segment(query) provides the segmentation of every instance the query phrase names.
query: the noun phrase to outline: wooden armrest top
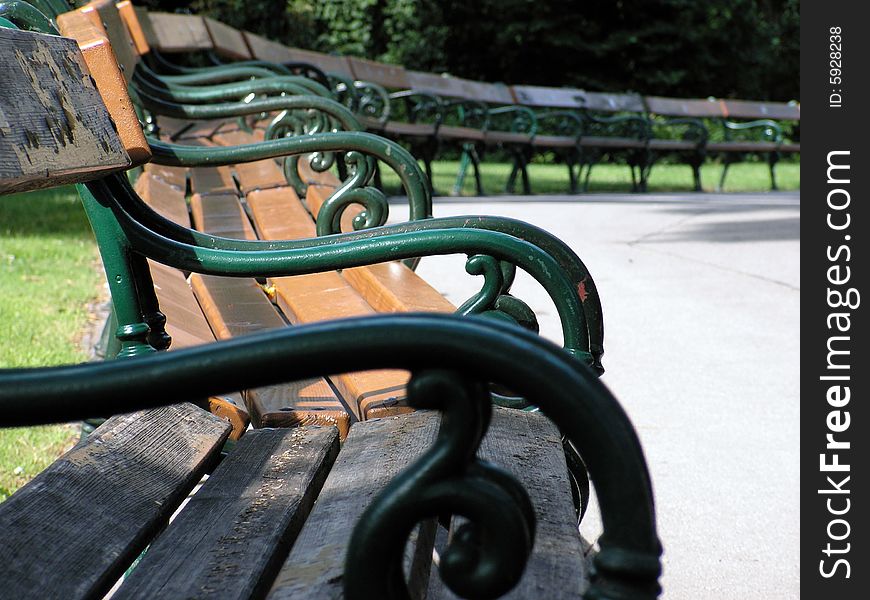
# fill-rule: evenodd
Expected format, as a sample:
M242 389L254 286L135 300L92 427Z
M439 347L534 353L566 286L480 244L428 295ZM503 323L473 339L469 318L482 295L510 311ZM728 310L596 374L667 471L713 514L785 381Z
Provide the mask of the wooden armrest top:
M151 151L143 133L131 100L127 92L127 82L119 68L115 53L103 28L95 23L88 13L81 11L72 11L58 16L58 26L62 34L76 41L98 90L117 128L118 136L131 161L131 167L150 161Z
M23 191L92 179L112 171L124 169L130 165L130 159L117 134L108 112L89 76L87 67L74 41L66 38L0 27L0 70L3 74L3 83L0 87L0 192Z

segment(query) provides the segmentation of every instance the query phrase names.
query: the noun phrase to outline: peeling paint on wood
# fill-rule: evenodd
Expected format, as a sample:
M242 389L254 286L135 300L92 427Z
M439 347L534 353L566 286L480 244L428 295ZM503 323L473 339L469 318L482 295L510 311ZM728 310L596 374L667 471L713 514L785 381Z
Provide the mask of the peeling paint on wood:
M0 28L0 71L5 79L0 89L0 193L50 187L65 183L92 179L111 171L127 167L131 162L120 142L113 122L97 91L74 40L18 30Z

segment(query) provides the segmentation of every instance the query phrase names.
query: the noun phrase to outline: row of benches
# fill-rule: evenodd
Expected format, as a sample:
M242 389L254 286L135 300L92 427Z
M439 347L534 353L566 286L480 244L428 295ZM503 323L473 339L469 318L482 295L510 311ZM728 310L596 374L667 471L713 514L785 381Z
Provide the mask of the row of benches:
M130 3L99 0L63 15L55 0L38 3L49 19L20 1L0 5L0 194L79 182L79 194L94 229L113 299L116 360L68 367L0 371L0 422L7 426L143 411L110 419L0 507L2 583L9 597L91 598L103 595L135 564L116 593L117 597L430 598L498 596L576 598L585 590L588 597L652 598L658 595L659 556L650 483L636 434L616 401L595 377L603 351L600 306L593 281L577 255L551 235L519 222L491 217L431 218L431 195L416 161L395 144L368 133L339 131L360 127L343 107L324 96L316 81L285 75L238 82L254 71L233 66L161 75L159 59L139 51ZM457 310L411 269L423 254L467 253L470 271L484 275L483 289ZM563 323L563 350L533 335L535 315L508 291L517 265L539 279L552 296ZM399 172L412 209L412 222L383 227L382 198L370 184L375 159ZM596 487L605 528L590 581L575 511L585 509L588 492L587 467ZM242 103L219 101L263 86L297 93ZM211 475L165 532L166 521L205 472ZM492 401L522 406L531 401L543 412L491 408ZM283 130L255 117L279 110ZM455 312L460 315L381 315L408 311ZM70 39L19 29L53 31L55 22ZM343 181L328 171L331 162L343 166ZM159 97L146 94L148 81L163 90ZM202 114L217 120L193 122L187 114ZM198 95L200 104L184 104L185 94Z
M337 56L288 47L252 33L236 30L210 18L191 15L141 12L144 40L159 53L209 52L215 60L261 60L295 66L313 65L356 112L369 130L409 142L425 163L431 177L430 163L443 145L461 148L461 163L453 193L459 193L469 165L474 168L478 195L484 192L479 173L480 159L486 149L496 147L507 149L514 157L514 167L506 188L512 192L520 175L525 194L531 191L526 167L536 152L555 152L567 166L571 191L587 190L593 165L605 158L620 158L630 166L635 189L644 190L655 161L666 155L675 155L692 167L695 189L701 190L700 170L707 156L722 155L725 164L718 186L723 187L729 166L746 153L763 154L769 163L772 189L776 189L775 167L782 154L799 154L800 148L796 129L783 131L801 120L799 104L715 99L686 99L584 91L577 89L519 85L509 86L409 70L402 67L354 57ZM162 61L168 68L178 68L167 60Z

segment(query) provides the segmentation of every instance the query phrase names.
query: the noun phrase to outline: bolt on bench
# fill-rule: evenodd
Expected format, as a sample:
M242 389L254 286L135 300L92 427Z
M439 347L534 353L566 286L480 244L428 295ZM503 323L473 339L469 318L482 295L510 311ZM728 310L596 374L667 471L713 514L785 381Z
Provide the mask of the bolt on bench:
M564 436L585 461L599 497L606 529L587 597L656 597L659 565L650 483L636 436L620 407L583 362L595 363L595 342L576 292L562 301L568 353L494 313L513 311L487 307L490 318L422 314L371 316L285 328L169 352L154 352L168 343L151 274L158 263L210 276L283 277L351 268L435 252L465 252L494 257L484 265L515 264L533 273L540 264L556 275L548 290L569 289L581 266L540 232L490 218L474 229L438 219L304 240L232 240L188 229L154 215L128 185L124 172L154 153L177 157L180 150L170 144L122 144L129 112L103 103L74 40L0 26L0 61L7 83L0 91L0 194L84 181L78 188L98 238L115 304L121 352L117 360L76 366L0 371L2 424L17 425L144 411L113 418L0 507L0 521L8 532L3 545L4 585L14 597L92 597L104 594L151 542L150 548L117 593L121 597L351 597L426 597L435 518L460 515L449 546L440 553L440 577L462 597L492 597L548 587L554 597L578 597L583 586L582 556L560 436ZM264 386L377 368L408 370L407 405L418 412L353 424L339 453L338 430L320 425L246 432L171 526L154 539L187 492L216 462L231 425L186 401ZM268 141L253 158L332 151L379 152L384 143L363 134L313 134ZM491 382L541 407L542 414L492 408ZM215 164L238 164L238 147L203 147L189 154ZM504 455L506 447L524 459L497 468L480 458ZM422 174L400 158L410 196ZM33 25L20 3L5 22Z

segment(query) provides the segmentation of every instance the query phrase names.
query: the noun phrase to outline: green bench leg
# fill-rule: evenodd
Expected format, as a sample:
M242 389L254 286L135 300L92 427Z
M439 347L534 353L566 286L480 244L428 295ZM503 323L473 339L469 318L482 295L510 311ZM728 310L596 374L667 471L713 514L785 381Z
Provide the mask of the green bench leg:
M734 156L731 154L726 154L723 161L723 170L719 182L718 186L717 191L720 192L724 191L724 185L727 175L728 170L730 166L735 160Z
M770 172L771 182L771 191L777 191L778 189L776 178L776 174L775 169L780 157L779 152L770 152L768 159Z
M480 157L475 144L468 142L462 144L462 151L459 170L457 176L451 195L456 196L461 195L462 189L469 165L471 165L474 171L476 190L478 196L485 195L480 172Z
M512 147L511 151L514 156L514 163L510 174L506 184L506 193L514 193L517 175L521 175L524 195L529 195L532 193L528 173L527 166L530 158L531 148L521 147Z

